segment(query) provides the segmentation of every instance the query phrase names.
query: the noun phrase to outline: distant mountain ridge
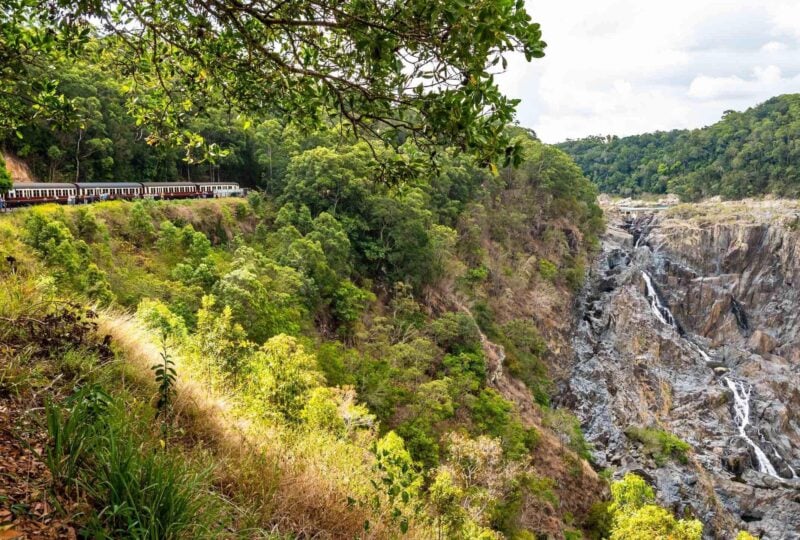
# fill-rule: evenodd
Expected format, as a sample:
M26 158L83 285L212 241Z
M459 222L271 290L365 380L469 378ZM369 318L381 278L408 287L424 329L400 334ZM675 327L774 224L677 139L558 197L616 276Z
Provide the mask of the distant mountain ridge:
M594 136L565 142L555 145L573 157L584 173L604 192L628 196L643 193L674 193L687 201L718 195L730 199L769 194L787 197L800 197L800 94L787 94L772 98L743 112L725 111L720 121L704 128L650 133L620 138L615 136Z

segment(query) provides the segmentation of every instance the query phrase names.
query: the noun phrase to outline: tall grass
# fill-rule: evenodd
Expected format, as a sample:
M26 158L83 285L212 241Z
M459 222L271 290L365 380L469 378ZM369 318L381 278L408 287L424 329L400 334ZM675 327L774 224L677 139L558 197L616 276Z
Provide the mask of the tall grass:
M215 538L223 536L222 515L223 501L210 491L209 471L187 463L183 456L166 450L148 431L143 414L137 417L125 411L121 404L96 387L80 389L63 407L48 402L46 414L50 444L44 457L58 489L70 491L87 500L93 508L84 532L88 537L103 538L169 539L178 538Z

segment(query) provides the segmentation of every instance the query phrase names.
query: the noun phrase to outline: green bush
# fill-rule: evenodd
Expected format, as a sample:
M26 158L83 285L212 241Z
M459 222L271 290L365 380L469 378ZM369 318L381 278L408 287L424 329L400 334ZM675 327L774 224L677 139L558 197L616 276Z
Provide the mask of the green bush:
M545 424L553 429L562 436L568 447L574 451L579 456L587 461L591 460L591 446L586 440L581 429L580 423L576 416L565 409L557 409L548 412L545 418Z
M465 274L464 279L470 283L475 284L484 282L489 276L489 269L485 266L482 265L474 268L470 268Z
M476 352L481 350L481 342L479 332L475 322L468 314L461 312L449 312L434 320L430 325L430 331L436 344L449 352L458 353L463 351L468 352Z
M549 376L547 367L542 358L547 351L547 344L541 337L535 325L530 321L519 319L515 319L503 325L499 330L499 339L504 346L506 354L505 365L511 375L523 381L531 391L536 402L542 406L549 406L551 393L553 384Z
M554 281L558 273L558 269L556 265L551 261L543 258L538 260L538 267L539 273L544 280L550 281Z
M674 459L681 463L688 463L687 453L692 449L690 445L673 434L661 429L655 428L643 428L632 426L625 430L626 437L639 442L643 445L644 452L652 457L659 466L663 466L669 459Z

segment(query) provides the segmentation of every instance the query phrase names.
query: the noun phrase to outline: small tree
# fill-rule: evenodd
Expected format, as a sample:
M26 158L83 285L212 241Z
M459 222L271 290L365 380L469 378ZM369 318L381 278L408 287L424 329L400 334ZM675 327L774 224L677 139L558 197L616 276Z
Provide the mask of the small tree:
M5 195L12 187L12 179L10 174L6 167L5 161L1 153L0 156L0 195Z
M155 230L150 215L144 205L140 202L135 202L131 210L130 228L133 238L133 242L137 245L141 246L146 245L152 242L155 236Z
M629 473L620 481L614 483L611 487L613 501L609 508L613 516L613 524L610 540L648 540L653 539L686 540L699 540L702 536L702 524L697 520L678 520L668 511L654 504L655 496L653 489L639 476Z
M313 388L321 386L324 380L323 376L317 369L315 356L307 353L301 344L294 338L285 334L280 334L270 339L254 354L250 358L247 376L244 383L247 397L251 402L253 410L263 414L267 405L276 413L289 420L298 420L309 393Z

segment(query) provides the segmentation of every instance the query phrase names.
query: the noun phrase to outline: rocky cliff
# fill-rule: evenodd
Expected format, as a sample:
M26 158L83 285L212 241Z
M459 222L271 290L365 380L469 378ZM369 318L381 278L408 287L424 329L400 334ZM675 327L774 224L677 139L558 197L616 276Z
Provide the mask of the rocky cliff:
M681 514L695 515L705 522L708 537L729 538L740 528L766 539L800 538L800 393L800 205L784 201L754 203L717 203L677 207L661 212L621 215L605 235L602 253L595 262L580 306L574 345L576 354L570 375L560 383L560 403L576 411L595 450L594 456L598 466L614 468L617 474L635 470L653 482L661 501ZM688 453L672 447L671 433L690 444Z

